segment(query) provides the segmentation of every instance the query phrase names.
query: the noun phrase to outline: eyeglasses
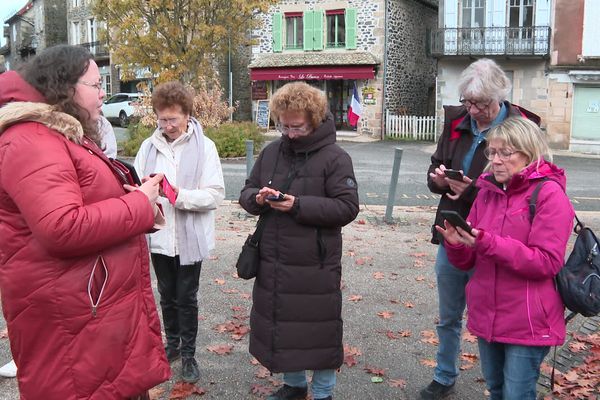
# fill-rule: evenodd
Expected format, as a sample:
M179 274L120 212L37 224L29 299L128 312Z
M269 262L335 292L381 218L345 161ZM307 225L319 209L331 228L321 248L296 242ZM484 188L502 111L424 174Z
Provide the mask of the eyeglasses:
M173 126L177 125L181 119L182 118L178 117L176 118L159 118L158 120L158 124L160 127Z
M103 89L102 82L97 82L95 83L82 80L80 80L77 82L86 86L92 87L94 88L99 92Z
M493 100L487 102L478 101L474 101L462 98L459 101L467 110L471 108L471 106L475 106L479 111L483 111L484 110L491 104Z
M292 127L283 125L278 123L275 127L276 127L276 130L285 135L290 133L301 134L307 133L310 129L308 126Z
M519 151L512 151L508 149L504 148L498 150L492 148L488 148L484 149L484 156L488 159L488 160L493 161L497 154L500 159L500 160L505 161L509 160L512 155L518 152Z

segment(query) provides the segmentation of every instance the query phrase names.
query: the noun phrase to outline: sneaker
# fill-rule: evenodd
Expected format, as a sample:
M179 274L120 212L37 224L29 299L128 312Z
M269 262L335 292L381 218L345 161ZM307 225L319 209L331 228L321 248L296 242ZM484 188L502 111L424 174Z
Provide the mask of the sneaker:
M269 396L266 400L305 400L307 393L307 387L293 387L285 384L281 388Z
M166 346L165 349L166 356L169 363L171 363L175 361L181 357L180 350L179 348L169 347L171 346Z
M420 392L421 399L431 400L435 400L442 399L454 393L454 384L448 386L439 383L433 379L430 384Z
M17 372L17 368L15 363L13 359L11 361L0 368L0 375L1 377L12 378L16 377Z
M182 381L189 383L194 383L198 381L200 376L199 375L199 371L197 361L192 357L188 358L182 358Z

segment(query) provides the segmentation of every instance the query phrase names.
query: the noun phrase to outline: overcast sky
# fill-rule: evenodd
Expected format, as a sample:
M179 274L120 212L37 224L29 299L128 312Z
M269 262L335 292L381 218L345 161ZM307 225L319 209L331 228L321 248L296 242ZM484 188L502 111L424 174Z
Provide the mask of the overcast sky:
M26 4L28 0L0 0L0 19L2 22L2 26L4 25L4 21L10 17L13 13L17 11ZM3 30L0 30L0 46L4 45Z

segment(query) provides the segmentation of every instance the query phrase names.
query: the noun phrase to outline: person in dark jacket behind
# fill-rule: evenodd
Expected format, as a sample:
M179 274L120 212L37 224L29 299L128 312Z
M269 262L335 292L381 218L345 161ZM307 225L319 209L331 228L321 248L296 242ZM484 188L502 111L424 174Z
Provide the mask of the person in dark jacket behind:
M432 226L432 243L438 244L440 239L434 227L442 224L441 210L453 210L466 217L476 196L477 192L474 182L482 172L487 162L483 152L486 145L486 135L489 130L511 116L523 116L539 124L540 118L534 114L505 100L511 89L511 84L507 76L495 62L489 59L481 59L472 63L462 72L458 84L461 106L444 106L444 129L438 143L436 150L432 156L427 178L428 187L434 193L441 195L434 224ZM470 273L456 269L448 260L443 244L439 246L435 266L437 280L439 307L439 323L437 327L439 345L436 357L437 363L431 383L420 392L421 398L430 400L443 398L452 393L457 376L463 315L465 307L465 287ZM462 179L457 180L446 177L446 169L460 170L463 174Z
M312 391L313 399L331 399L336 379L336 370L343 362L343 325L341 317L342 298L340 289L342 244L341 227L354 220L359 210L357 186L350 156L335 143L336 135L333 117L329 112L325 93L302 82L296 82L285 85L276 92L270 102L270 110L282 137L268 145L260 154L240 195L240 204L247 211L267 220L260 246L260 267L254 284L251 317L250 351L260 363L273 372L284 372L284 386L271 395L269 399L304 399L307 393L306 370L313 370ZM268 200L277 197L282 201Z
M148 249L144 235L154 227L161 173L136 188L129 185L100 148L101 138L97 130L103 94L99 70L89 51L80 46L62 45L44 49L19 72L9 71L0 77L0 232L0 288L12 353L15 359L21 399L69 400L81 399L116 400L131 399L148 399L148 390L170 377L170 369L163 349L159 321L150 281Z
M474 273L467 286L468 330L478 338L482 371L492 400L535 400L541 363L551 346L562 345L565 337L564 305L556 288L554 278L564 264L565 251L573 224L574 211L566 192L566 178L563 170L552 164L552 157L543 133L536 124L521 117L510 118L490 131L488 144L485 154L490 163L490 172L481 175L477 182L479 192L467 219L473 228L470 234L445 222L444 227L435 227L444 237L450 263L463 270L473 269ZM530 215L529 202L533 192L541 184L534 215Z

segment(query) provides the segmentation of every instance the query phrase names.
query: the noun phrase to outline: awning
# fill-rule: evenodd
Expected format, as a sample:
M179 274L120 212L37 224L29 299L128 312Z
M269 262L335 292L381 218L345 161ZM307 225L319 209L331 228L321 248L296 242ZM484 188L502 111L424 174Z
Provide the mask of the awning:
M365 79L375 79L374 65L355 65L353 66L314 66L287 68L251 68L250 73L251 80L256 81L275 80L316 80Z

